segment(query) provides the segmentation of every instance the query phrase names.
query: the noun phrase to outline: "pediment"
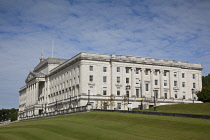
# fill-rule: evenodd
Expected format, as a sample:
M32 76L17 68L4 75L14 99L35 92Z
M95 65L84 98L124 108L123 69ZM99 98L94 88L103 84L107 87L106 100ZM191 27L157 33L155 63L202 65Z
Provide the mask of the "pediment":
M35 78L35 75L31 72L30 72L27 77L25 81L27 83L29 81L30 81Z
M27 77L25 81L27 83L32 80L38 77L44 77L45 75L46 74L39 72L40 73L31 72L31 70Z

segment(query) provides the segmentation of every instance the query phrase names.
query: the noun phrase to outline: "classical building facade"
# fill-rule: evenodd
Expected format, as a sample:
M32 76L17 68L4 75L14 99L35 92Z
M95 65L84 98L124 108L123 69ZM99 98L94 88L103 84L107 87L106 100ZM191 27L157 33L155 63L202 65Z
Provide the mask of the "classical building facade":
M186 63L178 61L158 59L140 57L117 55L108 55L88 53L79 53L79 54L69 59L49 58L45 59L41 57L40 62L28 75L25 81L26 85L19 90L19 117L29 116L49 112L84 106L89 102L94 109L120 109L124 110L130 108L134 108L141 107L145 109L157 105L181 103L188 103L199 102L197 99L196 92L201 90L202 86L201 75L202 68L200 64Z

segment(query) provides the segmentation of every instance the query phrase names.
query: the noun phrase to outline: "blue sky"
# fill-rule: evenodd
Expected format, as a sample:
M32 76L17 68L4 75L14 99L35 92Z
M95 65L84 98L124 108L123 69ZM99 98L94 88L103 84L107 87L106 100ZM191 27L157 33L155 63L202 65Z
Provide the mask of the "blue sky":
M20 87L24 86L24 81L28 74L39 62L40 55L43 49L44 57L51 57L51 52L52 40L54 40L54 57L63 58L70 58L80 52L89 52L105 54L118 54L165 59L176 60L186 62L203 64L203 75L207 75L210 71L210 0L0 0L0 79L0 108L7 108L18 107L18 92Z

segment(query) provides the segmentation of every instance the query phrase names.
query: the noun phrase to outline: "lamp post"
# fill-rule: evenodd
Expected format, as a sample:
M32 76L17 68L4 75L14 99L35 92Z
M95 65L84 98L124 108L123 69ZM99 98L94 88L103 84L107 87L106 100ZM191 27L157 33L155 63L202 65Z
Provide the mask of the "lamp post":
M87 105L90 105L90 90L88 90L88 101Z
M156 93L154 89L154 111L156 111Z
M56 100L56 112L57 110L57 98Z
M69 103L69 110L71 107L71 96L70 94Z
M194 104L194 93L195 89L193 87L192 90L192 98Z
M130 85L128 85L126 86L126 90L127 94L126 92L128 99L128 112L130 107L129 98L129 93Z
M142 95L143 93L141 91L141 99L140 97L141 103L141 108L139 109L143 110L143 100ZM141 89L141 84L139 79L139 81L140 87ZM139 93L140 91L140 90L139 88Z

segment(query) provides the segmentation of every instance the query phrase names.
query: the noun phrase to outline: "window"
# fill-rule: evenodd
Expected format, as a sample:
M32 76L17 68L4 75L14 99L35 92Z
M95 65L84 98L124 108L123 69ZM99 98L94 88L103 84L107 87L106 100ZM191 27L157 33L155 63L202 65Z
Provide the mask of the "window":
M174 77L177 77L177 72L174 72Z
M93 80L93 75L90 75L89 77L89 81L92 82Z
M145 70L145 75L148 75L148 70Z
M117 67L117 72L120 72L120 67Z
M107 90L104 89L103 91L103 95L106 95L107 94Z
M182 78L185 78L185 73L182 73Z
M158 85L158 80L155 80L155 85Z
M144 85L146 86L146 91L149 91L149 84Z
M156 71L154 73L157 77L157 71Z
M103 72L107 72L107 67L103 67Z
M139 74L139 69L136 69L136 74Z
M126 97L129 97L129 91L126 91Z
M193 76L193 79L195 79L195 74L191 75Z
M107 76L103 76L103 82L107 82Z
M139 78L136 78L136 84L139 84Z
M126 83L129 83L129 78L126 78Z
M167 86L167 80L164 80L164 86Z
M129 68L126 68L126 73L129 73Z
M121 103L118 103L117 106L118 109L121 109Z
M196 88L196 84L194 82L193 84L193 88Z
M174 81L174 86L177 86L177 81Z
M182 87L185 87L185 82L182 82Z
M117 90L117 95L120 96L120 90Z
M155 90L154 93L156 98L158 98L158 90Z
M167 99L167 93L164 93L164 98Z
M177 91L175 91L175 98L177 99L178 98L177 93Z
M93 71L93 66L89 66L89 70L92 71Z
M167 76L167 72L165 70L164 72L164 76Z
M183 99L186 99L185 92L183 92Z
M136 89L136 97L139 98L139 89Z
M117 83L120 83L120 77L117 77Z

